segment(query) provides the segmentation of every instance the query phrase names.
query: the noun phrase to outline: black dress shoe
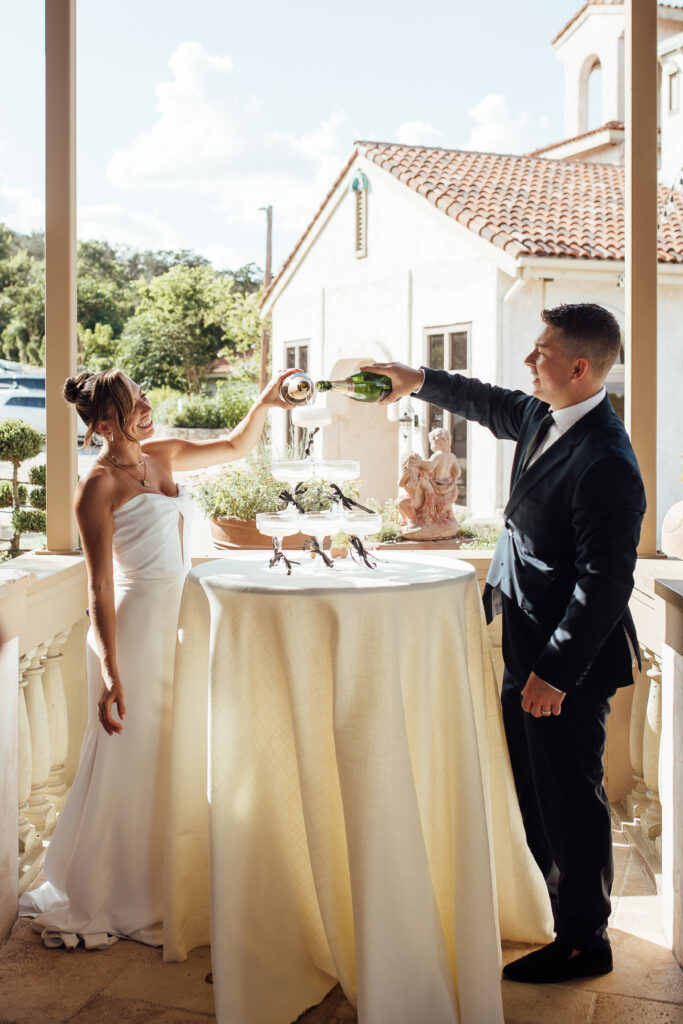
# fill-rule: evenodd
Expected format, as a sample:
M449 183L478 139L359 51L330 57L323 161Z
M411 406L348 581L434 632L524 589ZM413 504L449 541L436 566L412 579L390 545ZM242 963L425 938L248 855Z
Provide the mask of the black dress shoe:
M582 977L595 976L609 973L613 967L611 948L607 947L596 950L582 951L572 957L572 947L559 940L509 963L503 969L503 977L508 980L526 983L554 983Z

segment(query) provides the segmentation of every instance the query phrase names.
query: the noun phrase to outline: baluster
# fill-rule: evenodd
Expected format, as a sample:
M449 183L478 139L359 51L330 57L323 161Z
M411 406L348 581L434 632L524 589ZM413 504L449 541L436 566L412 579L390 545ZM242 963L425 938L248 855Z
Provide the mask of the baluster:
M32 761L32 782L28 805L28 816L40 833L52 830L56 820L56 809L46 798L45 789L50 771L50 732L42 678L44 671L43 656L46 650L46 644L40 644L34 651L29 668L27 670L26 704L31 737Z
M641 814L640 827L647 840L655 840L662 832L662 810L659 795L659 754L662 726L662 688L661 684L662 670L661 658L645 648L644 655L650 666L647 672L650 682L650 687L644 726L643 751L644 778L647 789L646 796L647 804Z
M64 763L68 750L68 718L62 667L63 656L62 649L68 638L70 631L58 633L48 645L47 653L44 660L45 668L43 683L49 725L51 764L49 776L45 791L46 798L61 812L67 793Z
M647 790L644 779L643 756L644 733L651 680L646 673L644 663L643 668L636 676L630 723L630 758L633 772L634 784L632 791L627 795L625 802L628 814L634 819L639 818L647 804ZM641 657L645 659L646 648L641 644Z
M27 817L29 796L31 791L32 765L31 737L26 705L25 690L28 683L26 672L30 666L33 650L19 659L18 726L18 749L19 759L18 782L19 848L20 862L39 842L35 828Z

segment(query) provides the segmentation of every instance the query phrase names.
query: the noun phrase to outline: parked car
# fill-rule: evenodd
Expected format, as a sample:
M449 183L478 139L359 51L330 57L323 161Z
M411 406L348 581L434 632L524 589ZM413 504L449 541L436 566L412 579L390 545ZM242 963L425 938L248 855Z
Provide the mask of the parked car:
M9 388L15 388L45 391L45 376L13 373L0 370L0 389Z
M25 422L44 433L46 432L46 420L45 391L40 392L32 389L7 387L9 388L0 388L0 419L16 418ZM85 436L86 426L78 416L78 439L81 444Z

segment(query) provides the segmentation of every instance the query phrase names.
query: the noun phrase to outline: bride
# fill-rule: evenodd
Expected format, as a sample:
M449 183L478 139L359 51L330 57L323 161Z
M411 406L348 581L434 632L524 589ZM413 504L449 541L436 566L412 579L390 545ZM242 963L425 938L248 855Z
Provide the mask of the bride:
M76 777L47 852L44 867L46 883L21 897L19 914L36 918L33 925L48 946L103 948L124 937L159 946L162 934L163 853L173 669L179 608L185 574L190 566L189 525L192 503L189 493L174 482L172 472L197 469L241 458L257 445L270 407L286 407L279 396L280 382L294 370L283 371L271 381L242 421L223 439L194 442L175 438L153 439L152 407L142 389L118 369L95 373L85 372L64 382L64 395L87 424L86 445L95 432L104 438L103 448L89 475L77 485L75 510L88 572L90 630L87 639L89 711Z

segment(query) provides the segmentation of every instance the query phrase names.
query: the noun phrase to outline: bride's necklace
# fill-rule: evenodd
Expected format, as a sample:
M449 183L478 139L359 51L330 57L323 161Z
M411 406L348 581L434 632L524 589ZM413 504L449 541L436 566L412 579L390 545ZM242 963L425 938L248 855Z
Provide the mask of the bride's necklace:
M144 459L144 455L141 454L141 458L137 462L130 464L121 463L113 454L104 451L101 456L108 460L118 469L125 471L137 482L148 488L151 486L147 478L147 467ZM139 478L130 470L139 468L144 466L142 479Z

